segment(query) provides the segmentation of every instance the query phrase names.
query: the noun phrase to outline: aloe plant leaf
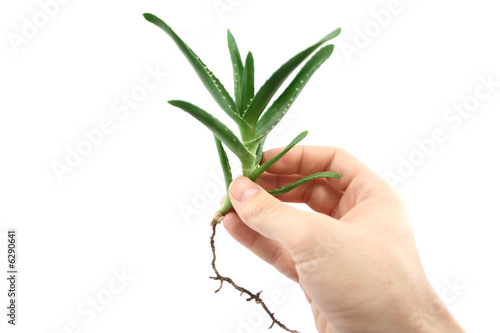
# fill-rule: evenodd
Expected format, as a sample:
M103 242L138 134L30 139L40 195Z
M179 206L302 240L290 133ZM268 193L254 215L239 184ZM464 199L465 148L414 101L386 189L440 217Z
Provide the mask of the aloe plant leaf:
M232 177L231 168L224 148L220 140L214 135L214 137L220 161L224 176L226 188L226 192L228 193L230 184L232 181ZM224 201L218 211L221 215L225 215L232 208L232 204L230 200L229 195L226 195Z
M253 161L255 157L243 144L233 132L225 125L212 115L200 108L187 102L178 100L172 100L168 103L185 111L202 123L213 132L214 135L221 141L236 155L243 161Z
M243 113L243 91L244 73L244 69L240 53L236 42L232 34L228 29L228 46L232 62L234 81L234 92L238 114L241 116Z
M254 60L253 56L251 52L249 52L246 58L245 63L244 71L243 86L242 92L243 94L242 99L243 111L242 116L244 116L251 102L254 97L255 92L254 91Z
M328 171L324 171L326 172L321 172L310 175L303 178L293 183L277 189L275 189L268 191L269 193L273 195L277 195L286 193L311 180L319 178L330 178L337 179L341 177L339 174Z
M220 161L224 176L226 186L226 190L228 190L229 186L232 181L232 176L231 169L226 152L225 151L220 140L214 135L214 137Z
M256 127L256 138L266 135L278 124L289 109L317 69L330 57L333 51L334 47L333 45L327 45L314 54L303 67L285 90L273 103L266 111L258 121Z
M260 163L261 160L263 155L263 149L265 141L265 138L263 138L260 142L257 148L256 153L256 162L257 164Z
M338 28L323 38L315 44L304 50L293 57L278 69L265 83L256 94L249 107L244 117L247 122L251 124L255 124L266 107L274 95L283 83L292 72L310 55L321 45L326 42L339 35L342 29Z
M275 163L280 159L291 149L308 135L308 131L305 131L301 133L289 144L279 153L271 159L268 161L264 163L257 169L249 175L249 178L254 181L267 170Z
M145 19L157 26L169 35L190 63L197 74L209 92L220 107L237 123L241 122L241 119L238 115L236 105L233 99L226 90L222 84L200 59L182 39L162 20L153 14L146 13L144 14Z

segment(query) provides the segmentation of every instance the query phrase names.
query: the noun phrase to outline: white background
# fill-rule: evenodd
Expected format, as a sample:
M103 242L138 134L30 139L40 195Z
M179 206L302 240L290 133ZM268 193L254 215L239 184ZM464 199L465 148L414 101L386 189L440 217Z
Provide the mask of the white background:
M211 176L220 170L211 133L191 117L166 103L170 99L185 99L206 109L228 122L170 38L141 17L143 12L153 12L172 26L231 91L232 73L226 42L226 29L230 27L244 55L250 48L255 58L257 87L290 57L341 25L334 55L317 72L265 149L285 145L303 129L311 131L303 144L339 146L350 151L382 176L404 172L396 186L408 205L421 257L430 281L464 328L471 332L500 332L498 320L500 291L499 252L499 160L500 88L497 84L466 118L445 118L452 107L473 101L481 77L500 82L500 55L498 10L494 1L399 1L399 10L381 28L371 13L389 9L391 1L266 1L262 0L108 1L67 1L51 8L52 14L45 23L41 1L27 0L0 4L0 94L0 193L1 271L6 271L6 228L17 228L19 236L18 326L14 329L6 324L7 280L0 282L1 332L228 332L267 332L269 322L256 305L245 302L233 288L225 286L219 294L212 293L219 283L210 279L209 222L224 191ZM312 315L301 291L234 241L221 227L218 236L219 269L249 289L279 296L273 305L279 319L300 332L315 332ZM110 119L114 128L77 165L59 179L53 168L55 162L65 164L68 152L86 140L83 131L96 130L103 119ZM139 90L150 69L168 73L134 108L124 109L121 98ZM424 156L415 142L430 139L437 128L447 137ZM123 272L133 278L122 285L114 280L114 275ZM414 170L402 170L402 162L413 158ZM104 303L93 311L88 302L94 297ZM359 32L367 29L371 37L363 39ZM29 30L29 21L39 26Z

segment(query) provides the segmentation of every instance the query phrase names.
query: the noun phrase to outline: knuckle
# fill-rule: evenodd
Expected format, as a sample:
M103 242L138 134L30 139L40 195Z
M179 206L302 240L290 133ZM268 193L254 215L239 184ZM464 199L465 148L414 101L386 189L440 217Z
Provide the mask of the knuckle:
M253 198L249 202L248 209L246 212L246 217L250 219L257 220L267 220L271 219L277 215L280 209L280 205L272 198L267 198L260 194Z
M335 148L335 153L342 156L350 157L354 156L347 150L342 148L337 148L339 147Z
M270 263L271 265L275 265L282 256L283 254L283 248L280 246L276 246L270 259Z

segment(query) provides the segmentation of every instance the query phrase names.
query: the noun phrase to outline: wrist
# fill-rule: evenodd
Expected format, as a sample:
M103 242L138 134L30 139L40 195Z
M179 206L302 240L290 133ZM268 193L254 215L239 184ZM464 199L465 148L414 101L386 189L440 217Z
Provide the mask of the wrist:
M408 310L405 317L406 323L402 323L402 327L405 327L405 332L416 333L438 333L442 332L453 333L464 333L463 329L458 324L452 315L441 300L434 291L430 285L429 285L423 293L421 289L415 296L418 298L414 300L413 304L406 305Z

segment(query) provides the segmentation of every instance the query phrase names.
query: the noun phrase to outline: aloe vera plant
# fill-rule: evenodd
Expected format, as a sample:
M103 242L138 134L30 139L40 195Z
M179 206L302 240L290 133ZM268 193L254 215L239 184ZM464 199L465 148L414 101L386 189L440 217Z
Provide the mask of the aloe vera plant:
M316 70L329 58L334 49L333 45L320 46L339 35L340 28L333 31L317 42L291 58L270 76L261 88L255 92L254 81L254 61L252 53L248 52L244 63L235 40L229 29L227 33L229 51L234 77L234 99L216 77L186 43L163 21L154 15L146 12L145 19L162 29L172 39L191 65L208 91L220 107L236 124L240 132L240 137L231 131L225 124L203 109L186 101L174 100L169 101L170 104L185 111L206 126L213 134L225 178L226 190L233 179L225 148L229 149L241 162L243 175L254 181L298 143L306 137L307 131L300 133L286 148L273 158L261 164L264 144L268 134L283 118ZM275 324L290 332L298 332L290 330L275 318L260 297L260 292L255 294L237 285L232 279L220 275L215 265L215 245L214 240L217 224L221 222L223 217L233 207L227 194L225 200L211 221L212 233L210 241L213 254L212 267L217 276L210 278L221 281L216 293L222 288L223 282L229 283L239 291L250 296L247 301L253 300L264 308L272 320L271 328ZM341 178L338 174L331 172L319 172L305 177L289 185L268 191L275 196L290 191L304 183L317 178ZM305 60L306 62L281 94L271 104L271 101L285 81Z

